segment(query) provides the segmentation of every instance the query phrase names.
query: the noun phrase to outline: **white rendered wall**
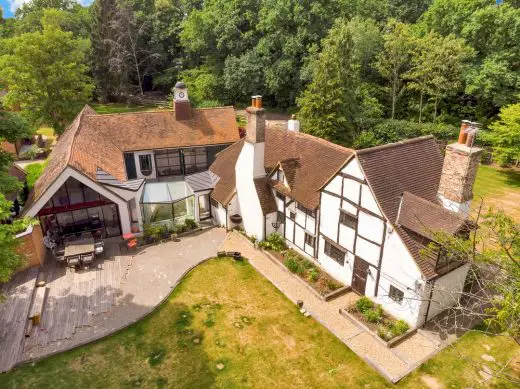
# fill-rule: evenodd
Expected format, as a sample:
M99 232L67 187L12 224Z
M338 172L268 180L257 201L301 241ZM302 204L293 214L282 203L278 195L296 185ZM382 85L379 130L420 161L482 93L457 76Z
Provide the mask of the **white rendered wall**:
M424 282L420 271L397 232L392 228L390 224L387 224L387 230L385 241L381 266L381 273L378 290L377 302L382 305L384 309L397 318L405 320L412 326L416 326L419 319L422 303L422 297ZM389 298L390 284L404 292L404 298L402 302L398 303Z
M470 265L466 264L454 270L439 278L435 281L434 290L431 300L428 316L428 320L430 320L446 309L454 306L458 304L467 275Z
M468 202L460 203L456 202L446 198L443 196L439 195L438 197L441 201L444 208L451 210L451 211L460 213L464 215L468 215L470 211L471 204L471 200L466 201Z
M212 209L212 216L214 225L226 228L226 210L222 205L218 204L218 208L213 205L211 205Z
M243 221L244 229L248 235L253 235L259 240L264 240L264 218L254 183L255 175L260 174L262 169L265 177L265 171L263 165L263 154L265 143L252 144L245 141L235 166L237 198ZM233 214L228 207L229 217Z

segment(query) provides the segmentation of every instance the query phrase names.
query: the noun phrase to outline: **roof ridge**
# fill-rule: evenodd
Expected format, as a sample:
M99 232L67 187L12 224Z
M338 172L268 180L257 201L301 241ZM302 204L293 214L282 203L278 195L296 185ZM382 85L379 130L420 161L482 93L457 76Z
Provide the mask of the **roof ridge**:
M93 109L96 113L96 115L86 115L89 116L101 116L103 117L110 116L133 115L146 114L171 113L173 113L176 111L173 109L167 109L159 110L161 109L150 111L137 111L125 112L103 113L98 113ZM232 106L221 106L217 107L211 107L195 108L191 108L196 111L209 110L224 109L235 108Z
M379 151L391 148L399 147L405 145L416 143L436 138L432 135L426 135L424 136L402 140L400 141L382 145L372 147L359 150L355 150L355 154L361 155Z
M274 127L269 127L269 130L272 130L284 132L289 133L294 135L292 136L298 136L304 138L308 138L329 147L337 149L342 151L346 151L354 153L355 151L354 149L348 148L340 145L319 137L309 134L301 132L289 131L287 130Z
M93 109L87 104L82 108L82 109L68 129L70 129L73 125L76 120L78 120L77 126L73 134L72 135L72 140L70 145L71 146L67 148L66 165L67 166L71 165L71 159L73 152L74 149L76 145L76 140L81 128L83 118L90 115L86 115L87 108ZM89 116L93 116L95 115L91 115Z

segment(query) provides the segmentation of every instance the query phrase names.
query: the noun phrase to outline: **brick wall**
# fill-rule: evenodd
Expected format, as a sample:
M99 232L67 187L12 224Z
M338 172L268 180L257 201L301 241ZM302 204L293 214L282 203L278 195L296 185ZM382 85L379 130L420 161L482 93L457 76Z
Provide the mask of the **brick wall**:
M24 265L20 270L23 270L28 268L42 265L45 258L46 248L43 243L43 236L41 228L39 225L35 225L27 231L16 236L23 241L18 247L17 250L20 253L25 255L26 261Z
M441 178L439 185L439 194L452 201L459 203L463 203L472 199L473 195L472 189L474 184L482 150L479 148L470 148L464 145L456 143L447 146Z

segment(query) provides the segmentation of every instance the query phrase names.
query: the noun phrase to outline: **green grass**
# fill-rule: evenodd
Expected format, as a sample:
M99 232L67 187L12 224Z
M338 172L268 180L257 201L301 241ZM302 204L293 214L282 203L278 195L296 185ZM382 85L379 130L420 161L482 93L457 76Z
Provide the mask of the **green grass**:
M511 191L520 191L520 171L512 169L500 168L492 166L483 165L479 167L473 193L477 196L490 196L503 195L508 193Z
M477 172L477 176L473 190L474 194L474 199L472 203L473 209L476 210L480 205L482 200L485 209L492 207L504 210L508 214L520 222L520 171L518 170L482 165Z
M296 307L246 262L235 262L228 258L218 258L200 265L184 279L167 301L152 315L113 336L90 345L45 359L32 365L26 365L0 376L0 388L89 388L93 387L112 388L130 387L227 388L421 388L425 386L421 379L424 374L431 374L443 384L458 388L477 385L478 371L449 348L396 386L391 385L315 320L303 318ZM456 344L456 348L471 351L478 360L483 352L477 345L485 343L492 347L486 353L494 356L501 362L510 358L515 351L512 341L506 338L469 334ZM492 383L504 387L514 387L493 378Z
M89 105L99 114L121 113L134 112L159 111L162 111L155 106L142 106L120 103L111 103L105 104L97 103L93 103Z

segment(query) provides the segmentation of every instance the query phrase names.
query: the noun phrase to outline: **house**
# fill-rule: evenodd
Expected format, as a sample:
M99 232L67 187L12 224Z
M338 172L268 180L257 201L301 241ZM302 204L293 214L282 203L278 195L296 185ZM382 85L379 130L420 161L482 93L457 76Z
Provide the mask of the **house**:
M145 223L181 224L188 218L202 220L211 218L209 194L216 184L216 176L207 170L219 152L240 139L233 107L192 109L184 83L177 83L175 88L174 111L126 113L99 115L89 106L85 106L58 141L50 156L48 165L35 184L23 211L24 215L38 218L45 234L48 230L61 236L89 229L94 223L102 226L104 237L116 236L133 231L141 231Z
M284 236L288 245L321 265L330 275L382 305L384 309L413 326L419 326L458 302L470 265L456 260L450 260L440 248L425 250L434 239L437 231L465 236L471 227L467 219L478 162L482 150L465 144L466 122L462 125L460 142L447 146L444 159L434 137L428 136L358 151L345 148L300 132L298 120L290 120L287 130L267 126L261 96L255 96L248 110L247 136L220 153L209 170L219 177L211 196L212 211L215 223L230 228L238 226L261 241L274 231Z

